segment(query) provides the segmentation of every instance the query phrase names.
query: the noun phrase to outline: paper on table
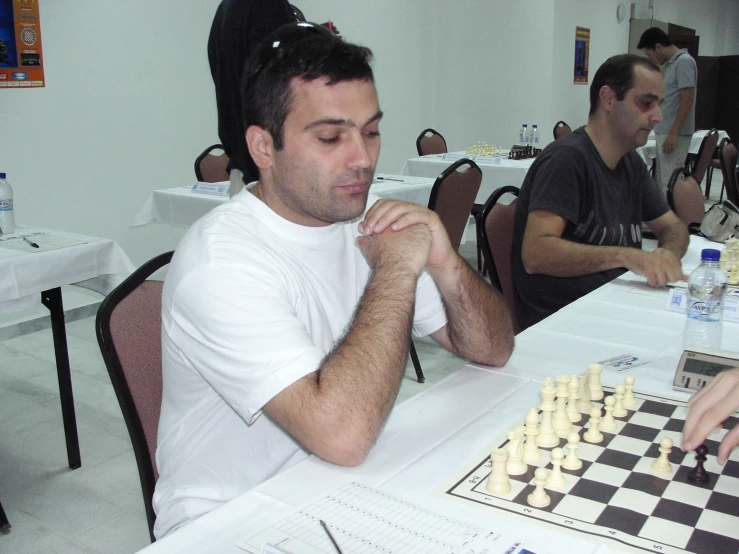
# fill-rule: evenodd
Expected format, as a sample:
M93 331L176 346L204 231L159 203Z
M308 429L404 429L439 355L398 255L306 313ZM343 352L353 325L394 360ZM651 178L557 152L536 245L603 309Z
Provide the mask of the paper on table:
M60 235L54 235L43 232L38 232L34 233L25 233L21 235L12 235L0 237L0 247L25 252L36 253L79 245L88 243L87 241ZM24 237L37 244L38 248L34 247L24 240Z

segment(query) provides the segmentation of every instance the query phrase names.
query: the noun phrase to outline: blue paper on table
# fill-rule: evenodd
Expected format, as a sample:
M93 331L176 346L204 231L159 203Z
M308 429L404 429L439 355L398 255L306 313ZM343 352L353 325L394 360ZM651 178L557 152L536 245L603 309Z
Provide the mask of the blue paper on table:
M192 192L196 193L205 194L228 197L230 193L230 183L228 182L213 183L197 182L192 186Z

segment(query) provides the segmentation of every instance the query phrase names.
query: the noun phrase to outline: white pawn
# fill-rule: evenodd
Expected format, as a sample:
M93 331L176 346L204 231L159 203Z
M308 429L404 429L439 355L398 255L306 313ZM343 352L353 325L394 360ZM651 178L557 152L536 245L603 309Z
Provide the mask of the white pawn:
M608 431L612 431L617 429L617 425L616 421L613 416L614 406L615 400L613 396L609 396L604 399L605 408L604 406L605 414L599 426L599 430Z
M627 411L624 407L623 403L625 392L625 388L622 384L615 387L615 391L614 396L615 400L613 412L613 417L624 417L628 415Z
M562 471L562 467L564 455L563 449L558 447L553 449L551 452L551 457L552 469L547 479L546 484L551 487L560 488L566 486L566 480Z
M565 469L575 471L582 468L582 461L577 456L578 444L580 440L579 433L572 431L567 438L567 448L568 450L566 458L562 461L562 467Z
M492 451L491 456L492 468L486 484L486 489L489 493L497 495L505 495L511 491L510 481L506 469L509 454L506 449L499 448Z
M580 381L579 377L576 375L572 375L568 387L570 397L567 407L567 413L570 420L573 424L581 420L581 414L580 414L577 406L579 397Z
M541 413L541 425L539 430L539 434L536 438L537 445L544 448L550 448L559 445L559 439L552 424L552 416L555 409L554 401L556 394L556 390L553 385L552 379L548 378L544 386L541 390L542 402L540 406Z
M536 442L536 438L539 433L539 416L536 408L531 408L527 413L525 420L525 429L526 441L523 447L523 460L527 463L538 461L541 457L540 451Z
M580 376L580 382L579 399L577 405L578 411L582 414L589 414L592 407L589 385L589 373L586 372Z
M588 369L588 373L589 379L588 384L590 391L590 400L594 400L597 401L602 399L604 395L600 380L602 371L602 366L599 364L589 364Z
M548 474L548 470L545 468L537 468L534 474L535 476L534 481L535 487L534 491L527 496L527 501L529 505L539 508L543 508L549 506L551 500L544 488L546 484Z
M660 442L659 450L661 454L651 465L652 470L661 473L669 473L673 470L668 457L673 447L673 441L668 437L664 437Z
M526 473L528 466L523 460L523 450L524 426L519 426L509 431L507 437L509 442L506 448L509 453L509 458L507 464L507 475L520 475Z
M568 386L570 381L570 377L565 375L557 376L557 393L556 408L552 417L552 422L556 433L559 438L566 438L572 428L572 423L567 412L567 401L570 396Z
M590 443L599 443L603 441L603 436L598 427L601 420L601 412L599 408L593 408L590 413L589 425L590 425L589 429L583 435L584 440Z
M636 402L635 398L633 394L635 379L633 376L627 376L624 381L625 385L625 393L623 403L624 408L632 408L636 406Z

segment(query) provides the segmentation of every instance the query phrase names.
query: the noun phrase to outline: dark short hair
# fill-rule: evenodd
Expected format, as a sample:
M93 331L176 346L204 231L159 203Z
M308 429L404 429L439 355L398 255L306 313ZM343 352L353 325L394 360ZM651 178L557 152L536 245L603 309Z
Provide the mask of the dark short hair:
M661 29L657 27L652 27L643 32L637 45L637 49L642 49L646 48L655 49L657 44L660 44L664 46L670 46L674 44L666 33Z
M284 25L267 37L258 50L252 54L247 62L242 81L242 96L244 128L254 125L264 128L271 134L276 149L281 150L284 145L284 125L292 102L291 81L296 77L308 82L321 78L328 78L328 86L344 81L363 80L375 82L370 64L372 53L369 49L343 41L326 28L312 23L299 22Z
M634 87L634 67L639 65L653 71L659 72L659 68L649 59L630 54L623 54L614 56L606 60L597 70L590 87L590 107L589 116L593 116L599 105L599 97L600 89L604 86L608 86L615 92L617 100L623 100L628 90Z

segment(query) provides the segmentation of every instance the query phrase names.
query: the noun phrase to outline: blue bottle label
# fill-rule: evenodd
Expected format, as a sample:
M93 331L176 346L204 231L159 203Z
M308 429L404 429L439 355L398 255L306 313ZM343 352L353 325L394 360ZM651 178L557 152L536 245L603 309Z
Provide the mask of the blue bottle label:
M717 322L721 320L722 310L722 302L719 300L697 300L688 304L688 317L694 320L706 322Z
M3 199L5 200L0 200L0 211L12 211L13 209L13 199Z

